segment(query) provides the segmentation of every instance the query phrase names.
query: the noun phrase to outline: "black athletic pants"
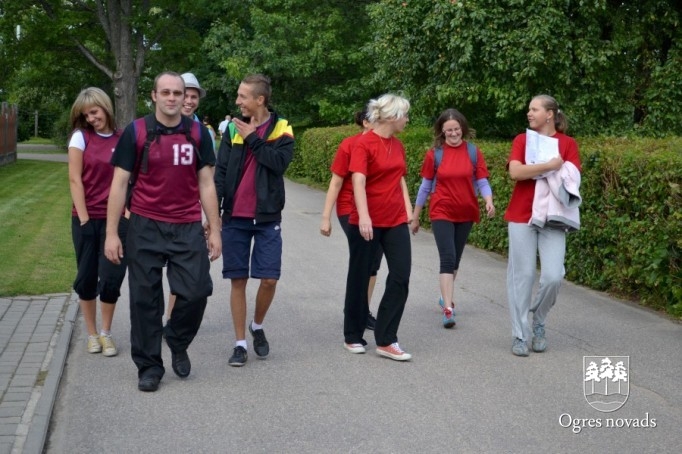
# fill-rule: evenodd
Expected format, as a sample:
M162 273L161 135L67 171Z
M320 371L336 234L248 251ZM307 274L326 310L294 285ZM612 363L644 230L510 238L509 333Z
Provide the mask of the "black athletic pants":
M200 222L177 224L158 221L132 214L130 220L127 241L128 276L130 292L131 348L132 357L138 369L138 377L153 375L162 377L165 371L161 355L162 329L162 317L164 310L164 294L162 282L163 266L168 265L167 275L170 285L177 298L170 321L165 330L167 343L172 351L179 352L185 351L199 330L207 302L207 297L212 294L213 287L210 275L210 263L203 228Z

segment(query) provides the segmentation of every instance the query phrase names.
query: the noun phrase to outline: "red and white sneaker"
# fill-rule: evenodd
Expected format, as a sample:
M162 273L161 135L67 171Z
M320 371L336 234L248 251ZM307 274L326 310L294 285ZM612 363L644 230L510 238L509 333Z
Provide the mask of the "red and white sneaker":
M376 350L377 354L398 361L407 361L411 359L412 355L402 350L397 342L396 342L388 346L378 346Z

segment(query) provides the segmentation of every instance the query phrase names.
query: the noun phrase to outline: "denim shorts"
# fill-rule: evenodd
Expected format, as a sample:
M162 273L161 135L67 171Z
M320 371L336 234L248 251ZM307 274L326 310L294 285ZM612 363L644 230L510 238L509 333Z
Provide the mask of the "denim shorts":
M261 223L255 223L253 219L241 218L231 218L229 222L223 224L222 230L223 260L223 279L241 279L250 277L260 279L279 279L281 274L282 241L280 221Z

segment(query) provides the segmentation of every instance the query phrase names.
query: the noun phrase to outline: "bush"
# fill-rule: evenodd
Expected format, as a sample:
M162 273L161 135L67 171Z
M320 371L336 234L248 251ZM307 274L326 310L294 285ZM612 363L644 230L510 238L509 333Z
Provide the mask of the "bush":
M658 309L666 309L671 315L682 316L682 138L646 139L591 137L578 139L582 163L581 206L581 230L567 236L566 279L599 290L608 291L619 296L638 300L643 304ZM506 223L503 218L514 184L505 170L511 142L477 140L473 141L482 150L488 166L497 214L493 219L482 218L469 237L469 243L483 249L506 255L508 246ZM329 167L338 146L342 139L357 132L356 126L308 129L297 141L297 152L288 173L290 177L304 180L318 187L326 187L331 176ZM399 136L405 146L408 170L407 184L414 201L421 179L419 175L424 155L431 145L430 128L413 126ZM423 209L422 224L428 228L428 209Z

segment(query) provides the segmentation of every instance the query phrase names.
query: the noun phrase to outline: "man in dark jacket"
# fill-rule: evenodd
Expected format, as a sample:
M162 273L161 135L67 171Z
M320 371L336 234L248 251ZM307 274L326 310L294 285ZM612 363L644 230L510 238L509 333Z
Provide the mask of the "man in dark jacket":
M258 74L245 77L238 88L236 103L242 113L242 118L236 118L229 124L219 148L215 177L218 198L222 208L223 268L223 278L231 280L230 306L237 343L228 362L232 366L242 366L247 362L246 321L246 287L249 276L261 280L256 297L254 316L248 327L253 339L255 354L262 359L268 356L269 348L262 326L266 314L273 300L277 283L281 273L282 238L281 233L281 212L285 204L284 174L293 157L294 141L292 128L287 121L268 108L271 95L270 79L265 76Z

